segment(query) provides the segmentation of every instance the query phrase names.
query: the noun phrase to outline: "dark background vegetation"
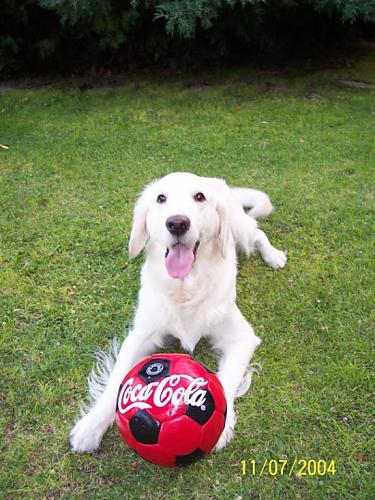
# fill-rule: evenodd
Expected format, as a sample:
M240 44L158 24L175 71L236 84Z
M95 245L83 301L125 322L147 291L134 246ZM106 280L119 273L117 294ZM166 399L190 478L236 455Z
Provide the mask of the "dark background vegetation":
M375 0L184 0L180 1L168 0L27 0L21 1L3 0L0 5L0 77L33 71L85 71L91 67L114 68L119 71L143 65L152 65L174 67L187 65L200 66L219 62L258 61L264 58L279 63L287 58L334 48L348 42L357 37L369 37L375 20Z

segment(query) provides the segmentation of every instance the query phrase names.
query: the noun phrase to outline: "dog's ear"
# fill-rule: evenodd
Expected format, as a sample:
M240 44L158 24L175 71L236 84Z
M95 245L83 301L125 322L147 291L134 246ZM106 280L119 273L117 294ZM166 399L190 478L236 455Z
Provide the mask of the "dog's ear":
M143 193L138 200L135 206L133 214L133 220L129 243L129 254L130 258L135 258L143 249L148 239L148 232L146 226L146 221L148 210L148 204L147 197L145 193Z
M226 258L229 243L230 233L229 213L227 205L224 201L225 200L217 199L216 209L218 214L219 220L218 232L217 235L219 243L220 251L223 258Z
M230 188L223 179L215 178L206 178L210 188L213 190L216 203L216 209L218 216L219 223L216 237L217 237L221 254L224 259L226 257L230 240L231 230L229 216L229 209L227 201L230 193Z

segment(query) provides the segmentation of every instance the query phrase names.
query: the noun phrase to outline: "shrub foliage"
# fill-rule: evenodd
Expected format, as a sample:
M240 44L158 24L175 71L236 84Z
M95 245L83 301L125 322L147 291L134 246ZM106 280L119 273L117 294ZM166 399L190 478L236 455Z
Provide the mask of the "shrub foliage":
M71 68L78 64L146 59L161 60L185 57L204 58L220 57L232 54L234 46L250 53L258 51L276 54L281 53L297 41L303 45L315 43L317 38L347 33L355 26L375 23L375 0L154 0L24 0L19 2L14 0L3 0L0 5L0 72L12 72L35 67Z

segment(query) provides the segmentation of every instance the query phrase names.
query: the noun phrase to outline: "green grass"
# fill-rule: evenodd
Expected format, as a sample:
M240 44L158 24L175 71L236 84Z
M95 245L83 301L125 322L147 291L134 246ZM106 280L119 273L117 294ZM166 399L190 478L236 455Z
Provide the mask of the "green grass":
M375 80L375 65L370 57L340 70L276 75L243 69L201 76L215 84L198 90L184 87L185 78L173 80L134 78L121 89L85 91L63 88L16 91L0 94L0 143L10 147L0 150L0 299L1 303L0 370L0 497L5 498L79 497L169 499L374 498L373 371L371 316L374 302L373 248L374 207L375 99L372 90L341 87L335 83L338 78ZM113 335L122 335L134 312L142 258L129 262L126 251L134 199L146 182L174 170L186 170L204 175L224 177L230 184L256 187L269 193L277 209L270 219L261 224L276 247L288 250L289 264L284 270L272 272L257 257L239 262L238 304L263 341L254 358L262 368L247 396L237 401L238 425L234 439L226 449L186 469L162 469L143 462L125 447L114 427L105 437L98 453L78 455L69 450L68 433L86 390L86 378L93 362L91 355L97 348L106 348ZM255 459L259 468L265 459L335 459L337 474L319 477L266 475L242 474L241 461ZM215 366L215 359L200 344L196 356Z

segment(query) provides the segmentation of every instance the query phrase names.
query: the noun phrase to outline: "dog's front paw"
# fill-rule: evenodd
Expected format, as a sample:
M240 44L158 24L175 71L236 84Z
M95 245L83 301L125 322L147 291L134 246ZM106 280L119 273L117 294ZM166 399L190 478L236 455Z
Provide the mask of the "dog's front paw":
M82 417L75 425L71 431L70 436L70 441L73 451L78 452L90 452L99 448L102 437L107 427L108 426L99 421L95 414L91 412Z
M285 267L287 261L287 257L285 252L272 248L268 253L264 260L268 266L274 269L277 269Z
M229 408L228 408L225 426L223 431L215 447L215 451L219 451L226 446L233 437L234 433L234 428L236 420L235 414L233 409L229 410Z

